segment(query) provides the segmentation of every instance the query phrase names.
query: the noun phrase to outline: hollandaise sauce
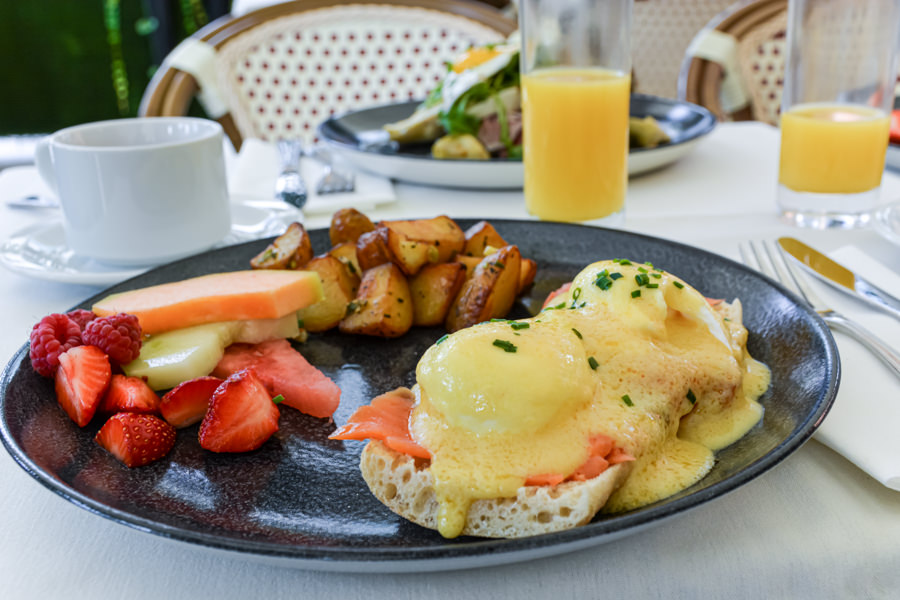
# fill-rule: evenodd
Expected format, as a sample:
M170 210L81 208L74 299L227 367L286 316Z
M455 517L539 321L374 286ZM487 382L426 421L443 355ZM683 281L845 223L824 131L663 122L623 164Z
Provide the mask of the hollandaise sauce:
M544 473L572 474L588 458L590 436L604 433L635 459L629 476L608 501L604 511L629 510L672 495L702 478L713 466L713 452L737 440L759 421L763 411L757 400L769 386L769 370L746 353L746 331L741 324L739 311L728 321L700 293L675 276L647 265L620 260L598 262L584 269L556 305L527 320L488 322L454 333L427 351L417 366L416 405L409 420L412 437L432 454L431 471L440 508L439 531L449 538L462 533L469 507L477 499L514 497L528 476Z

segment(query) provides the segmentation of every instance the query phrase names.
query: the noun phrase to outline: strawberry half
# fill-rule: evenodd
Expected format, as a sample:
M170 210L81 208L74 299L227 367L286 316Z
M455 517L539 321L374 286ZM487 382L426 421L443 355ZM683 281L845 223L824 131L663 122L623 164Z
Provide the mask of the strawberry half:
M128 467L134 467L146 465L163 457L171 450L175 442L175 429L160 418L153 415L122 412L109 418L94 438L96 442Z
M111 369L108 358L104 352L95 346L85 345L72 348L59 356L59 366L55 375L55 388L58 402L72 420L82 427L88 424L93 417L110 383Z
M216 390L211 398L207 412L200 427L199 438L201 447L216 452L243 452L257 449L278 430L279 410L266 388L252 370L246 369L237 372L227 378Z
M164 395L159 406L162 416L168 423L177 428L186 427L202 420L206 414L211 397L223 380L217 377L205 376L183 382Z
M98 409L103 414L114 414L120 412L129 412L145 414L159 414L160 399L157 395L147 384L143 379L113 373L109 388Z

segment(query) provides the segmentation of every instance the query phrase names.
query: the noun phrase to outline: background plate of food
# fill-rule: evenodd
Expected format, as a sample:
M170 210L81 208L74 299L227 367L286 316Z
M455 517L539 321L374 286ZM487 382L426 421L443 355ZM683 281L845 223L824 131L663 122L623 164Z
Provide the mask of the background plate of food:
M708 297L742 301L750 354L771 369L771 385L760 400L764 410L761 421L736 442L716 452L714 466L700 481L660 501L621 512L599 514L586 524L562 531L515 539L489 539L467 536L449 539L395 515L371 494L360 473L360 454L365 443L329 438L358 408L397 386L413 386L418 359L446 333L443 327L417 327L394 339L345 334L335 330L311 334L305 343L296 345L309 362L341 386L341 401L332 419L317 418L284 408L277 433L256 450L238 454L216 454L199 446L196 424L179 431L170 453L154 463L129 470L93 441L99 425L76 426L57 405L53 382L32 370L27 343L15 355L0 378L0 434L6 448L25 471L50 490L101 517L163 537L278 564L323 570L379 572L440 570L494 565L545 557L610 542L699 507L751 481L791 455L812 435L834 400L840 375L835 342L819 317L779 285L730 260L684 245L627 232L565 224L495 220L493 224L500 235L537 263L536 278L512 308L511 319L537 314L549 293L569 281L587 265L601 259L628 257L680 277ZM250 259L263 252L271 240L261 240L211 251L154 269L82 302L83 309L114 293L216 272L247 269ZM327 230L310 231L313 251L324 252L331 246ZM464 229L476 222L458 220Z
M384 125L408 118L419 107L419 102L406 102L350 112L327 120L319 128L319 137L356 168L406 182L461 188L517 189L522 187L523 167L520 159L496 157L485 159L437 159L432 156L432 141L406 144L392 143ZM628 166L631 177L672 164L684 156L715 127L715 117L704 108L690 103L650 95L634 94L631 99L632 130L638 137L632 137ZM638 121L650 116L670 140L650 147L641 143L641 135L653 125Z

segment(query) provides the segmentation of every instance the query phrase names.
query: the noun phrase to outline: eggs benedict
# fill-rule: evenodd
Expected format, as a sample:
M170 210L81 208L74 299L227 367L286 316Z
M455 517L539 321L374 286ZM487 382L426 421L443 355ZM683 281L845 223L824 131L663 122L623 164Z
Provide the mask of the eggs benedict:
M418 364L414 389L391 392L358 412L331 437L338 439L371 439L361 457L361 470L372 492L392 510L449 538L462 534L517 538L586 524L597 513L630 510L670 496L700 480L713 467L715 451L739 439L760 420L763 410L757 400L769 386L769 370L747 353L740 303L711 302L680 278L648 265L613 259L588 265L538 316L516 321L494 320L443 337L425 352Z

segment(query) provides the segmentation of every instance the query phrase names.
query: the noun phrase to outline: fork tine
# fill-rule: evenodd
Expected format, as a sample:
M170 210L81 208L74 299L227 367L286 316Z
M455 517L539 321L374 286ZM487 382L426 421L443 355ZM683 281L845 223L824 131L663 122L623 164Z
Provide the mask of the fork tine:
M809 298L797 281L792 272L778 251L772 249L771 245L764 241L757 243L749 241L745 244L739 244L739 252L745 265L756 269L764 275L780 283L809 304Z

